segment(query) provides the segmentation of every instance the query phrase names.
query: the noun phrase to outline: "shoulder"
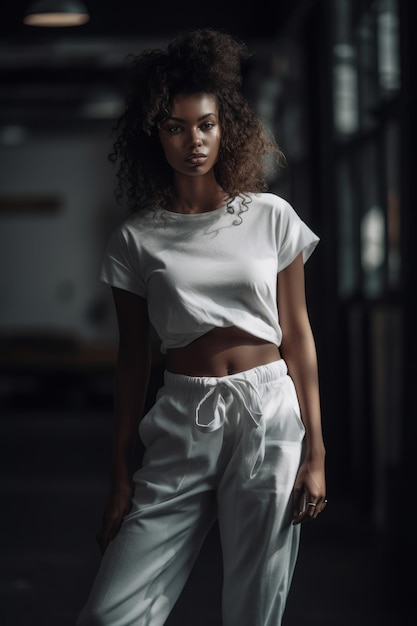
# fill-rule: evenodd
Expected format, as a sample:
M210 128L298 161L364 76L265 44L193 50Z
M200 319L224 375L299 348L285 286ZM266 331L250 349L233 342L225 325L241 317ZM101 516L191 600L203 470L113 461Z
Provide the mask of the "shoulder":
M270 192L266 192L262 193L255 193L249 194L254 203L258 204L261 206L275 208L282 208L288 205L289 206L289 202L282 197L274 193Z
M292 217L296 213L289 202L279 195L269 192L264 193L250 194L250 201L249 206L253 206L257 211L261 211L279 220L282 217Z
M125 264L131 262L142 254L143 243L147 238L146 234L149 230L146 225L149 220L149 216L136 212L128 215L111 231L107 239L107 244L105 248L105 256L109 257L115 260L124 260Z
M129 243L127 242L131 241L139 242L148 229L152 219L153 211L138 211L127 216L114 228L110 235L110 241L116 242L116 241Z

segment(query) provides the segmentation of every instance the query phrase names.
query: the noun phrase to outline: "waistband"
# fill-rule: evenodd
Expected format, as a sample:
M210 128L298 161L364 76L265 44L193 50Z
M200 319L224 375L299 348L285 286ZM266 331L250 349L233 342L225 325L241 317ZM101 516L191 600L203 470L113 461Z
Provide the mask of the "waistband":
M237 380L247 381L256 387L261 384L267 383L288 374L288 368L283 358L279 360L259 366L237 373L220 377L207 377L191 376L173 373L166 370L164 373L164 383L169 387L198 388L202 389Z

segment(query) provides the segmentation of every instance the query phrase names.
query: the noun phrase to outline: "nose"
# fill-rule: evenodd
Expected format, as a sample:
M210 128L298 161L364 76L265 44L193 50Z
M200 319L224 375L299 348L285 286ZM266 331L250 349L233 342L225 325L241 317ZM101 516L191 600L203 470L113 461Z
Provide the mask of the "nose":
M194 130L191 130L190 135L190 144L192 148L197 147L202 145L202 141L201 136L198 129Z

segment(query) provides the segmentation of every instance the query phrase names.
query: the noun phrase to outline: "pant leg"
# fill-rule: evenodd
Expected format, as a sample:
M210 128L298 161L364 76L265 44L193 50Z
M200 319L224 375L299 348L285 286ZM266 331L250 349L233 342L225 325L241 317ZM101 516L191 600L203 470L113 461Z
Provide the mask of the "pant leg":
M198 445L192 432L193 414L187 408L185 393L176 397L162 392L155 405L141 422L140 433L146 448L143 465L134 476L135 491L131 511L125 518L119 532L109 545L105 553L87 603L78 617L77 626L163 626L184 586L206 536L216 517L214 490L210 477L216 461L216 455L221 446L220 433L213 439L210 450Z
M298 553L300 527L292 525L292 493L297 471L301 460L304 432L293 382L286 374L286 366L284 374L274 381L262 382L257 386L262 402L262 417L265 421L265 456L262 464L254 478L249 478L244 467L244 430L247 426L247 421L242 421L237 431L242 434L236 437L233 449L218 488L218 513L224 564L223 613L223 626L280 626ZM239 417L228 416L229 429L234 418L239 423Z

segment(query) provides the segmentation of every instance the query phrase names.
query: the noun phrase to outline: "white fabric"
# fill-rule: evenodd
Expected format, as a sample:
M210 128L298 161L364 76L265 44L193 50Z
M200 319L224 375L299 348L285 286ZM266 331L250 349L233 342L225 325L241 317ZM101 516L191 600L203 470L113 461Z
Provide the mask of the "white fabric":
M298 554L300 527L292 524L292 495L294 482L303 451L304 430L294 384L288 375L286 363L282 360L226 377L191 377L165 372L165 383L159 393L155 404L140 423L139 433L146 448L143 464L133 476L134 492L132 507L117 535L107 548L88 600L77 620L77 626L163 626L183 588L210 527L218 516L223 558L223 626L280 626ZM214 413L220 414L215 428L205 428L215 417L207 402L208 397L215 399ZM256 475L249 475L256 458ZM250 413L256 414L256 424L251 418ZM262 440L254 436L256 430Z
M216 327L235 326L264 340L280 345L282 334L277 313L276 296L276 275L286 267L302 252L305 263L320 240L300 218L288 202L273 193L251 194L247 207L238 196L231 204L234 212L229 212L230 206L225 206L214 211L198 214L180 214L167 211L144 211L132 215L112 234L103 262L100 275L101 280L115 287L127 290L147 299L151 322L162 341L161 351L185 346Z

